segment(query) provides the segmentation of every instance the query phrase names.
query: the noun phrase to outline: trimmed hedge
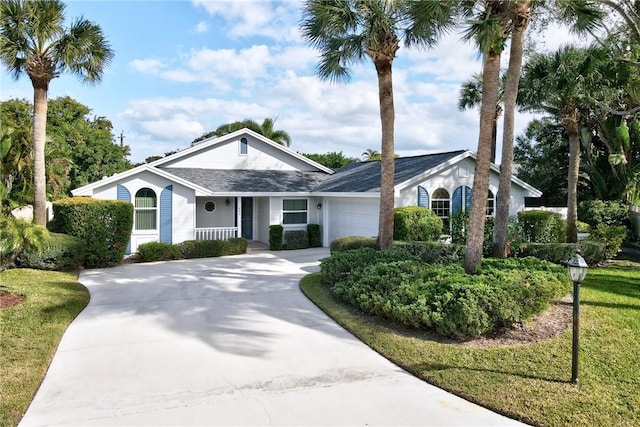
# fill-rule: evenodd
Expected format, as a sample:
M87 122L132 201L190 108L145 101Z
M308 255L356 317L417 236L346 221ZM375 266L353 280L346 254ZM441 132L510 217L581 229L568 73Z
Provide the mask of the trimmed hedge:
M322 242L320 230L320 226L317 224L308 224L307 226L308 238L310 247L322 247Z
M27 249L18 256L15 261L16 266L23 268L29 268L41 270L46 270L65 271L78 269L84 265L86 253L86 241L80 238L70 235L51 232L49 244L44 247L42 251L38 251L33 249Z
M442 234L443 224L442 220L431 210L425 207L411 206L394 208L394 229L393 231L395 240L410 241L437 241Z
M270 250L277 251L282 250L283 242L283 225L271 225L269 228L269 244Z
M523 234L523 240L527 242L536 243L554 243L566 241L566 232L563 228L567 225L561 221L561 216L554 212L539 210L532 210L530 211L521 211L517 213L519 223Z
M476 275L467 275L460 264L441 265L424 263L413 258L408 252L395 249L377 252L370 249L361 250L337 253L321 262L321 276L324 284L331 285L336 296L368 313L383 316L410 326L431 329L444 337L465 338L492 332L498 328L522 322L545 309L551 301L565 295L571 288L565 268L533 258L497 260L484 260Z
M183 257L188 259L195 258L214 257L240 254L245 253L249 242L243 238L232 238L227 240L193 240L185 241L177 245L179 247Z
M306 230L289 230L284 233L284 248L288 250L303 249L309 248L309 238L308 234Z
M577 243L528 243L523 245L520 249L519 256L524 257L530 256L557 264L565 265L575 252L577 247L580 251L581 255L589 265L594 265L599 263L606 259L605 245L603 243L589 240L584 240Z
M443 243L439 242L394 242L393 248L400 248L407 251L418 259L426 263L448 264L461 262L464 258L466 250L465 245Z
M86 256L85 265L90 268L114 266L118 264L123 260L126 248L129 241L133 224L133 205L128 202L113 200L103 200L86 197L73 197L59 200L53 203L54 219L48 225L50 231L72 235L86 240Z
M377 249L377 238L354 236L339 238L333 240L330 245L330 252L339 252L362 248L370 248Z
M148 262L170 260L180 259L184 257L179 246L167 243L157 242L148 242L138 246L136 255L135 256L136 261L141 262Z

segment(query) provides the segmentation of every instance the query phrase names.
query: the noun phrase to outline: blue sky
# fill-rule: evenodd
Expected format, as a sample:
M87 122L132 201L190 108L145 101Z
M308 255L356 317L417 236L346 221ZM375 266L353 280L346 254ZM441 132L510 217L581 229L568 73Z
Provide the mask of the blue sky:
M369 147L380 151L380 126L376 75L372 63L366 61L354 67L351 82L338 84L321 81L314 74L318 53L306 45L299 35L300 1L255 1L185 0L181 1L68 1L66 10L67 22L81 15L100 25L115 51L115 58L98 86L86 86L72 76L63 76L51 81L49 97L71 96L92 109L92 113L112 120L115 134L124 133L125 141L131 148L131 160L138 163L149 156L186 148L193 139L225 123L250 118L260 122L267 117L277 118L276 128L288 131L292 138L291 149L304 153L322 153L340 151L357 158ZM396 152L402 156L461 149L477 149L478 111L457 111L457 99L460 83L482 69L474 45L461 42L459 33L452 33L443 39L435 49L421 51L401 48L394 63L394 89L396 113ZM0 77L0 99L17 98L32 99L32 88L27 76L15 82L3 68ZM549 49L567 41L567 31L556 29L548 30L545 39ZM520 115L516 124L516 134L524 129L531 116Z

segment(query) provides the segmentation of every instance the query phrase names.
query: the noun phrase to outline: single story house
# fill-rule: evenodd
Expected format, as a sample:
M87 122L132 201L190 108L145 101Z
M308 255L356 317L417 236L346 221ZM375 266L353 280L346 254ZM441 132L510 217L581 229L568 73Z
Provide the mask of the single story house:
M304 229L311 223L320 224L323 243L327 247L334 238L354 235L377 236L380 192L380 161L357 162L335 171L317 163L248 129L244 129L220 137L207 139L179 152L73 190L72 195L131 201L134 206L134 225L128 251L133 254L141 243L155 241L174 243L195 239L226 239L232 237L268 242L269 225L282 224L285 230ZM476 156L473 152L464 150L395 159L395 206L426 206L447 222L450 215L469 209ZM514 176L512 180L510 213L514 214L524 208L525 197L540 197L541 192ZM499 179L499 167L492 165L486 215L493 216Z

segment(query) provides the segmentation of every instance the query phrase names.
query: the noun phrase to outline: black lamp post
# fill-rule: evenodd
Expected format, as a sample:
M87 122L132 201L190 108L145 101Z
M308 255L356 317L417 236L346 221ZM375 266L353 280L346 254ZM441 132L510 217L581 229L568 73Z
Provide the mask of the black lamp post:
M570 277L573 283L573 331L572 354L572 383L578 384L578 365L579 343L579 324L580 284L584 279L586 277L588 266L583 257L577 251L568 262L568 268Z

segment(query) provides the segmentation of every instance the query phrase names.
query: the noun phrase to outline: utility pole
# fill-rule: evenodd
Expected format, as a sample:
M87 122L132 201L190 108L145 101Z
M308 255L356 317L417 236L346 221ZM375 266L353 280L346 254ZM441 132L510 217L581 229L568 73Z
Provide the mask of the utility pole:
M125 136L124 137L124 133L122 130L119 136L121 149L122 147L123 149L124 144L123 143Z

